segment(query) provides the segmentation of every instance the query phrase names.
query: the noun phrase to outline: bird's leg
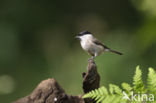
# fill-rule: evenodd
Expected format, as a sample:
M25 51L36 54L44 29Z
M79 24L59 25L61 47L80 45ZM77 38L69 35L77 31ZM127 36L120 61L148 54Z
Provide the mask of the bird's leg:
M92 57L88 59L88 61L93 60L94 60L94 56L92 56Z
M92 57L88 59L89 60L87 61L94 60L95 56L92 56Z
M94 60L97 55L96 51L94 55L94 56L91 57L92 60Z
M93 56L90 58L94 60L95 56Z
M93 56L92 54L92 57L87 60L89 61L90 60L94 60L96 56L98 56L97 52L95 52Z
M97 52L96 51L93 57L92 55L92 59L93 59L97 56L98 56Z

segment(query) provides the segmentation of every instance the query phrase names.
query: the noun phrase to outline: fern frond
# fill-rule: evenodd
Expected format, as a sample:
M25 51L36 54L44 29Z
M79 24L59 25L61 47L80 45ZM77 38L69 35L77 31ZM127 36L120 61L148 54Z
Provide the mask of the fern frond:
M119 86L112 84L109 85L109 90L111 94L115 94L114 93L122 95L122 91L119 87Z
M97 102L98 103L102 101L108 94L108 92L106 88L107 87L102 86L101 88L94 90L93 90L90 92L84 95L83 98L91 98L96 100Z
M133 88L136 93L140 92L140 93L144 92L144 85L142 79L142 72L139 67L138 65L136 68L135 76L134 74L133 81L133 86L134 84Z
M149 71L147 80L148 88L147 88L149 92L156 95L156 73L153 68L149 68Z
M124 90L128 92L129 92L133 89L132 88L128 83L122 83L121 85Z
M109 88L110 94L109 94L107 89L103 86L101 88L94 90L93 90L90 92L84 95L83 98L91 98L95 100L96 102L97 103L101 103L99 102L106 103L121 103L119 102L123 99L121 99L123 95L122 96L122 91L117 85L111 84L110 83Z

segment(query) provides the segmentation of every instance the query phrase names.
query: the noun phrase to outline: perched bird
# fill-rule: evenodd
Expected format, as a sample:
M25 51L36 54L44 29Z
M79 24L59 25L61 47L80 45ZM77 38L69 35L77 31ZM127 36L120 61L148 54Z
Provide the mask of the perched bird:
M123 54L117 51L113 50L106 46L94 37L90 32L86 31L83 31L79 33L76 37L76 38L80 40L80 43L83 49L89 53L92 57L93 60L96 56L97 56L101 54L106 51L114 53L121 55Z

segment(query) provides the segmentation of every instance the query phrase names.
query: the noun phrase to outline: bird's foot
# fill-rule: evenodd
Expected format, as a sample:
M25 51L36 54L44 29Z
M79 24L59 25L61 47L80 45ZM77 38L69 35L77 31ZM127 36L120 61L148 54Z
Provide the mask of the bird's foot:
M93 60L92 58L89 58L88 61Z
M95 58L95 56L92 56L91 59L94 60Z
M93 55L92 57L87 60L90 61L94 61L94 57L95 58Z

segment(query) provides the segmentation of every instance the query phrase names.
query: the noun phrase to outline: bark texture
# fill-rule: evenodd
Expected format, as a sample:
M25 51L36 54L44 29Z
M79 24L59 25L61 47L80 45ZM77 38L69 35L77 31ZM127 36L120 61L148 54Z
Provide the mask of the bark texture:
M41 81L41 82L30 95L27 96L19 99L12 103L94 103L94 101L90 99L83 99L81 95L74 96L66 94L65 92L55 79L51 78L46 80ZM90 59L89 61L88 59L88 64L87 71L86 73L82 73L83 79L83 89L84 93L86 93L92 90L99 88L100 81L100 77L97 71L97 69L96 65L94 61Z

